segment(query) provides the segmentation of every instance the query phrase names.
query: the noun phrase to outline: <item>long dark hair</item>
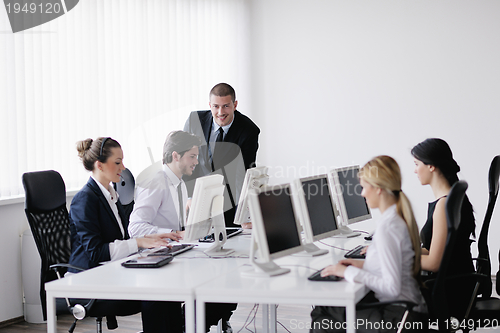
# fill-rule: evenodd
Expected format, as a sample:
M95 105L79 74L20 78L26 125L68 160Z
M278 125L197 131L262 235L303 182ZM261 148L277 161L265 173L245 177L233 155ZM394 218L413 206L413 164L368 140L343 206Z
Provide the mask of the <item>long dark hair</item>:
M429 138L418 144L411 150L412 156L427 165L431 165L438 168L451 186L457 181L459 180L457 174L460 170L460 168L456 161L454 160L452 152L448 144L444 140L437 138Z
M412 156L427 165L432 165L438 168L451 186L459 180L457 174L460 170L460 167L454 159L450 147L444 140L437 138L429 138L418 144L411 150ZM475 238L475 219L473 213L473 208L467 195L465 195L462 207L462 221L470 221L467 225L463 223L459 226L462 231L468 235L472 234Z

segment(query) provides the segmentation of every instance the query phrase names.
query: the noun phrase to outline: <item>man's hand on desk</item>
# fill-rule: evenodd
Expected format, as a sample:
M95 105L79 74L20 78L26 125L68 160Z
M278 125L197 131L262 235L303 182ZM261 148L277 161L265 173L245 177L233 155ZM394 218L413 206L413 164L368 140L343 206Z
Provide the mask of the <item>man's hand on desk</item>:
M159 247L164 246L169 246L167 241L163 236L163 238L158 236L163 235L165 234L158 234L154 235L146 235L145 237L137 238L136 239L138 247L143 249Z
M177 241L183 239L184 231L173 231L169 233L155 234L146 235L145 237L152 238L162 239L168 242L166 239L169 239L173 241Z
M247 223L242 223L241 225L243 229L252 229L252 223L250 222L245 222Z

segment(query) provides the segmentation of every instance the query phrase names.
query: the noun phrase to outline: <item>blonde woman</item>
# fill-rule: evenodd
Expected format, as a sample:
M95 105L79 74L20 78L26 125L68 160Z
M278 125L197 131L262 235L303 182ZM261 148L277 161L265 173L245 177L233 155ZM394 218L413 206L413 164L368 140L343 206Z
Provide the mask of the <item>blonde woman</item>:
M359 172L360 183L363 188L362 195L366 200L371 209L380 209L381 216L374 234L372 244L368 247L365 260L346 259L325 268L322 272L322 276L334 275L343 277L350 282L364 283L371 291L361 302L369 303L400 300L409 301L417 305L406 321L415 323L415 330L427 329L425 318L426 307L419 288L418 278L420 274L420 242L418 230L410 203L401 189L401 176L400 169L396 161L388 156L377 156L367 163ZM401 319L405 310L402 306L391 305L380 309L357 310L357 332L394 330ZM311 313L312 320L311 332L345 332L345 307L335 307L317 306Z

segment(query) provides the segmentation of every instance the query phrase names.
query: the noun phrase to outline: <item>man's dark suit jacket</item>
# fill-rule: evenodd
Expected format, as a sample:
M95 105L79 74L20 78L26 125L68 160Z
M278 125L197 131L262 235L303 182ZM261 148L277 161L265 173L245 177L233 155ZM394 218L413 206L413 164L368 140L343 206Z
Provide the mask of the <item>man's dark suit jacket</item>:
M74 197L71 204L69 213L71 234L72 252L69 263L76 266L86 269L96 267L101 262L112 260L110 259L109 243L113 242L118 239L123 240L129 238L127 231L128 223L123 208L119 201L117 203L119 215L122 220L123 228L125 232L125 237L123 237L114 214L109 205L101 190L93 178L91 177L86 184Z
M213 159L215 172L218 170L224 169L227 186L230 188L233 196L235 192L240 192L241 188L235 189L233 184L243 184L243 179L236 180L236 177L244 176L247 169L254 167L258 148L258 138L260 130L252 120L238 111L235 111L234 121L224 139L224 143L216 149ZM203 143L199 150L199 163L196 167L192 175L183 177L188 188L189 195L191 195L194 188L194 180L198 178L212 173L212 169L209 158L208 149L209 136L211 131L213 121L213 117L210 110L204 111L195 111L191 113L184 127L184 131L194 134L201 138ZM231 201L233 211L237 203L237 198L233 197ZM243 168L245 170L236 170L236 167ZM236 162L242 158L243 163ZM228 195L226 192L225 199L227 199ZM225 200L225 207L228 202Z

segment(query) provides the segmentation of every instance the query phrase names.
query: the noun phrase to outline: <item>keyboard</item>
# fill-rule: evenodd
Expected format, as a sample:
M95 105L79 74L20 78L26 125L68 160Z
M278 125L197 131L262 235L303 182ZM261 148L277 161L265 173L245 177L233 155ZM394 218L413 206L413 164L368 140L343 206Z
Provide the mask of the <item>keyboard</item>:
M148 256L163 256L168 255L175 256L179 254L187 251L195 247L191 244L180 244L178 245L173 245L172 248L167 248L169 247L162 248L157 251L148 254Z
M361 252L364 248L366 246L362 245L360 245L356 247L347 252L344 256L345 258L364 259L365 259L365 254L361 254Z
M315 281L339 281L343 279L343 278L333 275L322 277L321 274L322 269L321 269L308 277L308 280Z
M229 238L241 233L242 233L243 229L241 228L227 228L226 231L227 238ZM198 240L201 242L214 242L214 235L213 233L211 234L206 236ZM222 241L222 237L220 236L219 238L221 242Z

